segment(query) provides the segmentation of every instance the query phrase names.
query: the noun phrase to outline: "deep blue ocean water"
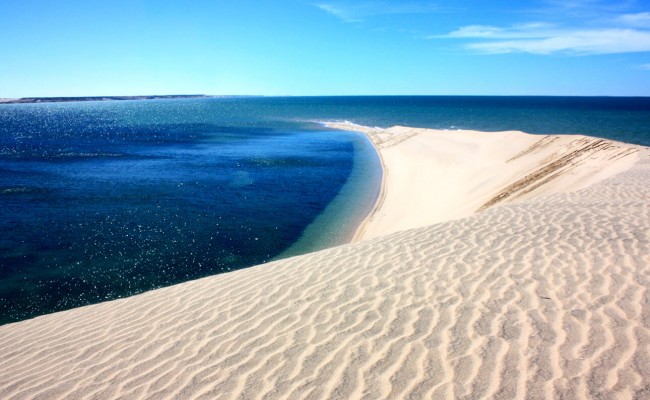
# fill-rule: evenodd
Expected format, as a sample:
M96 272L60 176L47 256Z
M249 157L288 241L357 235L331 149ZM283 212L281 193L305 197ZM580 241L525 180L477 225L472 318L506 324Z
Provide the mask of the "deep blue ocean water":
M367 139L360 134L323 129L318 120L346 120L369 126L403 125L444 129L517 130L540 134L557 133L590 135L650 146L650 98L484 97L287 97L283 98L225 98L0 105L0 324L130 295L155 288L259 264L280 257L312 251L345 242L372 205L380 185L379 163Z

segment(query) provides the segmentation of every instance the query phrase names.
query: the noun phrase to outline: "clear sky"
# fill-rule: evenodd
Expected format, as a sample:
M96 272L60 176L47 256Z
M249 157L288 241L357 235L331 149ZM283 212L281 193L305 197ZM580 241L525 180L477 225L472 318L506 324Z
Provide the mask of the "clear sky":
M121 95L198 93L220 95L536 95L619 95L650 96L650 0L494 0L438 1L238 0L0 0L0 97Z

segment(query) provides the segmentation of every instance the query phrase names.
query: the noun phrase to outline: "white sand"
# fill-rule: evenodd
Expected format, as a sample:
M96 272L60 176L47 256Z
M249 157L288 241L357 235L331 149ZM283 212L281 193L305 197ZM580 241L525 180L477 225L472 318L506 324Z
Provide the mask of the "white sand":
M207 399L346 398L649 398L650 388L650 150L609 142L605 143L618 148L608 161L597 151L551 181L533 171L562 171L551 156L560 151L529 148L541 138L511 133L480 136L468 132L453 138L422 132L402 142L402 156L381 150L387 173L385 199L377 211L377 225L368 224L367 233L383 230L381 220L398 214L391 207L397 176L407 176L410 183L400 189L430 197L429 191L410 188L438 176L435 181L447 211L431 214L429 203L403 196L406 205L397 204L411 227L445 216L456 219L158 290L126 299L85 307L0 327L0 398L203 398ZM481 197L470 206L453 202L473 195L440 192L459 185ZM461 167L448 173L432 170L427 151L439 155L438 164ZM518 196L528 177L550 187ZM511 194L479 213L472 213L492 199L492 189ZM476 179L468 171L475 162L482 176ZM570 154L581 145L575 143L561 154ZM582 138L568 137L567 145ZM439 148L444 142L456 147Z
M490 206L570 190L577 190L628 168L637 160L636 147L600 139L575 135L532 135L521 132L440 131L396 126L385 130L360 126L348 123L327 123L329 127L364 132L371 138L385 165L383 195L375 211L357 235L357 239L368 239L400 231L465 217Z

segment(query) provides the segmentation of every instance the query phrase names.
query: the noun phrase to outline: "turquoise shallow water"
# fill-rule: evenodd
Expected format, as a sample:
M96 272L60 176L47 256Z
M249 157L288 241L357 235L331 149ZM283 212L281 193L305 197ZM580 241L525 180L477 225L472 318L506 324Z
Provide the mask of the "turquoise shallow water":
M576 133L650 145L650 99L641 98L463 97L289 97L281 98L234 98L0 105L0 324L83 305L117 298L184 281L241 268L346 242L372 204L380 184L378 160L366 138L355 133L326 130L316 120L346 120L369 126L405 125L445 129L520 130L532 133Z

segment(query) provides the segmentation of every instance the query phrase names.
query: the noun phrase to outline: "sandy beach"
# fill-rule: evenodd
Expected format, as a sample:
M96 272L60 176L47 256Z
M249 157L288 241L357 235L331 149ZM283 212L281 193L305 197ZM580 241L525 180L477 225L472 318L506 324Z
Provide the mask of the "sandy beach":
M330 127L365 132L377 148L384 168L383 194L351 244L148 292L138 296L70 310L0 327L0 399L160 398L248 399L519 398L606 398L637 399L650 398L650 148L581 136L530 135L519 132L440 131L403 127L382 129L331 123Z

